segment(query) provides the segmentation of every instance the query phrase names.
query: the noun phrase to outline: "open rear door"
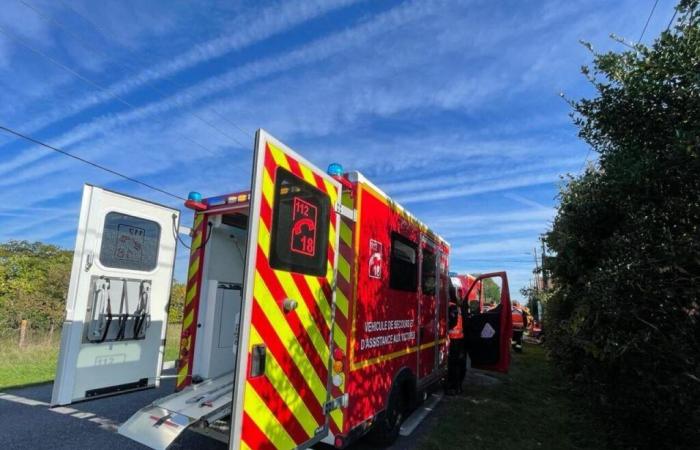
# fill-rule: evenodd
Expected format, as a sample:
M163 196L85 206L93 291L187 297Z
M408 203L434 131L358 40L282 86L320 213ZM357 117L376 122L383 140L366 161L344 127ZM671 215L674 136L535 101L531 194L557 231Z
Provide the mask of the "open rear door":
M175 234L179 223L179 211L171 208L85 184L66 307L56 378L54 382L51 405L63 405L90 398L157 386L161 369L168 308L176 248Z
M343 385L342 373L333 377L331 365L335 274L337 265L339 215L335 212L341 189L339 183L262 130L257 130L245 277L243 283L244 303L233 395L230 448L275 448L282 449L303 448L314 444L327 435L330 421L342 425L339 408L343 399L332 401L330 385Z
M471 284L465 297L467 300L473 290L482 286L481 281L490 278L501 278L501 296L499 305L492 309L471 314L467 320L465 330L469 354L471 361L471 367L479 369L496 371L506 373L510 364L510 348L512 332L511 302L506 272L495 272L478 276Z

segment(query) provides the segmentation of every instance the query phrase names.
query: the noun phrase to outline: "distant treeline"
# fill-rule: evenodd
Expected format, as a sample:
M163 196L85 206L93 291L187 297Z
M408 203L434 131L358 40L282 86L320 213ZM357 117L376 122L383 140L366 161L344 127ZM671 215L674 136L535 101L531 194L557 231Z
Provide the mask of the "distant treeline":
M22 320L28 320L30 328L42 330L60 326L64 318L65 302L69 284L73 252L56 246L38 242L31 243L26 241L10 241L0 245L0 330L15 329L19 327ZM182 321L182 305L184 300L185 288L183 284L175 282L172 290L170 323Z

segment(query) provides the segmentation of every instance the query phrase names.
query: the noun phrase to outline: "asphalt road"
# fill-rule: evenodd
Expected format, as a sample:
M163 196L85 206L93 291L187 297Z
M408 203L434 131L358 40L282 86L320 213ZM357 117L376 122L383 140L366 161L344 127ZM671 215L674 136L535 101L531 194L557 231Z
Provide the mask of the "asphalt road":
M127 449L142 450L148 448L116 433L114 429L142 407L161 397L168 395L174 391L175 379L164 379L158 389L151 389L78 403L69 408L49 409L48 404L51 397L52 383L1 392L11 397L0 395L0 449L49 449L53 450L84 449L116 450ZM181 449L203 448L215 450L228 448L223 444L193 432L185 432L170 449Z
M120 435L115 432L117 426L125 421L138 410L157 399L170 394L174 391L175 380L170 378L162 380L160 388L141 391L77 403L67 408L48 408L52 389L52 383L16 389L0 391L0 450L28 449L66 450L81 449L118 450L125 449L144 450L146 447ZM225 444L187 430L170 448L175 450L188 449L222 450L228 448ZM416 436L431 425L422 422L410 437L401 437L390 449L412 449L417 443ZM351 446L351 450L373 448L367 441L361 440ZM321 445L317 449L327 450L334 447Z

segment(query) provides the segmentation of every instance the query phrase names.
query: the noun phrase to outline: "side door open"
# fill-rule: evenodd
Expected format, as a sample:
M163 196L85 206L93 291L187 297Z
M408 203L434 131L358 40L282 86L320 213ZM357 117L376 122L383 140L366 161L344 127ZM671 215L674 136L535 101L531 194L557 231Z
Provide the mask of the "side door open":
M175 209L86 184L84 189L63 327L57 371L52 393L51 406L64 405L77 401L123 392L157 386L159 382L167 322L167 316L176 250L175 234L179 223L179 211Z
M468 350L471 361L471 367L481 369L507 373L510 363L510 349L512 330L511 303L506 272L495 272L479 275L471 284L467 291L465 298L468 298L473 290L479 288L483 285L482 281L489 278L501 278L501 293L500 302L495 308L470 314L466 320L465 335L467 339Z
M438 346L437 329L439 313L437 308L438 302L438 262L441 257L440 249L429 237L423 236L421 240L421 282L419 288L419 302L418 335L419 341L418 376L419 380L434 374L437 362L436 353Z
M345 382L342 372L334 373L332 339L338 247L339 216L336 212L341 188L338 182L262 130L258 130L256 138L246 265L243 287L243 308L235 373L230 441L230 448L271 448L286 449L307 447L327 436L330 421L342 426L341 399L331 399L331 386L341 387Z

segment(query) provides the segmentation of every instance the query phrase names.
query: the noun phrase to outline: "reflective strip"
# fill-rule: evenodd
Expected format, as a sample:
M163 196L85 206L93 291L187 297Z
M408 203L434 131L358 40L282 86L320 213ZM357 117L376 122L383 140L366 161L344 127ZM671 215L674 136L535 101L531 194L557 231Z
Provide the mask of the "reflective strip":
M352 246L352 232L349 226L343 221L341 221L340 228L340 236L342 243L343 243L348 246Z
M350 264L341 255L338 259L338 272L345 280L349 280L350 278L350 269L351 271Z
M277 392L279 396L283 399L287 406L293 413L308 435L313 436L318 425L318 423L287 377L272 353L268 353L266 357L265 375ZM254 344L259 344L264 342L256 329L252 326L251 333L251 342Z
M269 348L264 378L247 379L244 397L244 410L243 439L250 448L257 448L271 445L280 448L292 448L303 443L305 433L310 439L325 422L323 407L328 397L327 378L331 356L329 339L331 330L332 287L336 283L334 265L338 256L336 216L333 212L339 192L332 182L317 174L311 167L295 160L274 144L267 141L262 171L260 216L257 238L257 256L253 279L253 310L249 356L253 345L264 342ZM328 271L323 278L274 270L269 265L272 219L275 197L275 180L277 167L282 167L328 195L332 219L328 228ZM332 324L333 344L347 349L347 338L341 328ZM337 409L330 416L333 429L339 429L343 424L343 413ZM281 303L286 297L297 301L296 310L284 314ZM336 310L337 315L347 315L347 296L341 299L343 313Z
M276 147L275 145L268 142L267 145L274 160L277 166L280 166L289 171L291 171L287 158L283 151Z
M245 399L244 410L272 444L279 449L291 449L296 447L296 443L287 432L283 425L278 421L276 416L270 410L263 399L258 394L248 381L246 383L244 397Z
M194 303L197 297L198 287L198 279L201 269L201 260L202 226L204 219L204 214L197 213L194 218L192 231L194 233L190 250L190 263L188 268L187 287L183 309L184 316L180 342L180 354L178 374L176 386L179 389L190 383L188 378L190 367L189 361L192 357L192 341L194 337L194 318L196 314L196 307Z
M263 311L270 323L274 324L276 333L281 341L291 350L294 348L298 349L302 348L278 306L273 302L261 300L273 298L260 274L256 270L254 285L254 294L256 301ZM325 403L326 392L325 381L321 380L304 352L290 351L289 353L298 369L305 377L314 395L321 404Z
M194 317L194 309L192 309L185 317L183 320L182 329L186 329L193 323Z
M297 315L302 323L319 355L324 362L330 360L330 351L327 343L323 338L315 323L307 306L295 282L289 272L272 270L290 299L297 299ZM317 305L321 303L314 299ZM330 318L330 313L326 317Z
M200 264L200 259L198 256L190 265L188 272L188 280L191 280L198 273Z

